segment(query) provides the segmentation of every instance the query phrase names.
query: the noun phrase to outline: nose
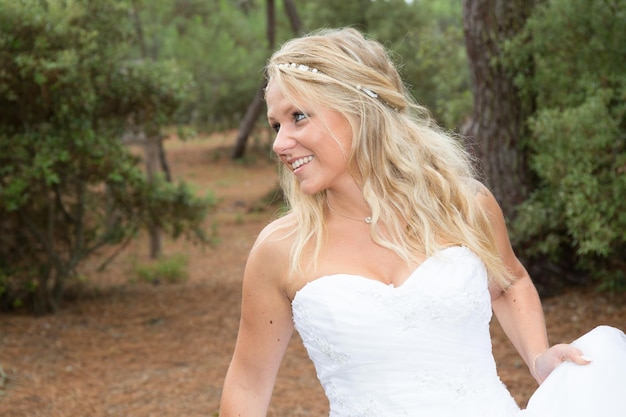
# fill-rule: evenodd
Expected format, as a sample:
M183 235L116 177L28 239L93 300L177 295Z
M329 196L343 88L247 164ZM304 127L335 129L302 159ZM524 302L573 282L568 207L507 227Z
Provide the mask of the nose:
M288 132L286 128L281 128L277 133L272 146L273 151L279 156L283 156L289 153L289 150L295 146L297 142Z

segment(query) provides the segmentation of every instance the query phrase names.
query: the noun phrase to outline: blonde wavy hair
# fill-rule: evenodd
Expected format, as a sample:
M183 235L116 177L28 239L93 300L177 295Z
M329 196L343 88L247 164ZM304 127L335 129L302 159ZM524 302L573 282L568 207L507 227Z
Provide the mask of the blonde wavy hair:
M282 93L297 106L310 109L325 108L341 112L352 126L353 138L349 158L349 166L372 212L371 236L375 242L392 250L405 260L417 262L422 255L430 256L449 245L466 245L483 260L489 273L490 280L506 289L511 279L499 256L488 215L477 202L476 195L480 186L476 181L472 160L457 137L444 131L435 124L427 110L414 101L404 84L388 52L379 42L367 39L354 28L320 30L289 41L271 56L266 69L269 83L278 85ZM325 229L324 215L326 192L308 196L302 192L294 175L280 163L280 181L294 222L287 226L294 238L291 256L291 272L301 272L305 256L314 263L324 243Z

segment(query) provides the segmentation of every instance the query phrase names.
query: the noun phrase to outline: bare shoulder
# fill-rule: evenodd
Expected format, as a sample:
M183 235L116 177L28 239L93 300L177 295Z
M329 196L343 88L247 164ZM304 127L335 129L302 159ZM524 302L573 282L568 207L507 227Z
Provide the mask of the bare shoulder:
M470 185L474 191L476 200L481 207L491 215L502 216L502 211L500 206L495 197L491 192L486 185L479 181L475 179L470 179Z
M515 254L511 244L507 228L506 220L500 205L495 197L485 185L478 181L474 181L476 189L476 199L478 203L490 218L490 222L493 229L493 234L496 246L503 264L510 273L514 281L529 275Z
M279 285L287 276L287 272L289 264L289 259L293 242L294 218L290 214L273 221L263 228L250 251L246 267L246 275L252 275L256 276L261 275L275 282Z
M293 233L296 222L292 213L272 221L267 225L266 225L259 234L251 251L277 250L284 246L290 247L293 240Z
M472 189L477 197L487 197L492 196L492 195L487 186L482 182L477 179L473 178L469 178L467 181L468 186Z

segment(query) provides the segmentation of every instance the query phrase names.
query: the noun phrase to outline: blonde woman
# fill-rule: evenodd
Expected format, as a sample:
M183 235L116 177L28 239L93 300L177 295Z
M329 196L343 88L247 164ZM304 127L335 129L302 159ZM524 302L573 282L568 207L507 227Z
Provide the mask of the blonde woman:
M541 304L533 283L512 250L500 208L491 193L475 178L471 162L457 140L437 127L428 117L428 112L412 100L384 47L353 29L325 30L289 41L268 61L266 98L269 122L276 132L273 148L281 163L281 182L290 211L264 228L251 251L244 274L241 324L235 350L224 384L220 417L266 415L278 369L295 326L300 334L328 398L332 417L391 416L507 417L533 412L520 410L496 374L489 333L492 310L538 382L557 384L530 402L539 416L581 416L582 405L552 407L560 394L560 380L576 378L586 371L599 372L602 364L586 341L621 350L612 364L626 371L626 343L620 330L602 326L581 339L578 347L567 343L549 347ZM564 362L577 364L563 377L548 376ZM623 415L624 410L611 414L618 398L593 415Z

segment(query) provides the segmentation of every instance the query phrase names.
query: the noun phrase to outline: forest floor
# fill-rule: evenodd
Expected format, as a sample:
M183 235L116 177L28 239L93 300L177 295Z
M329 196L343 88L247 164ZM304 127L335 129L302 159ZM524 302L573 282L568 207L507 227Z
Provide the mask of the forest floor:
M201 247L184 240L163 242L166 256L184 254L188 260L186 281L171 283L148 283L136 278L136 266L149 264L147 237L138 238L103 272L96 272L97 259L91 261L80 271L85 280L70 292L59 313L41 318L19 313L0 315L0 417L176 417L217 416L221 388L236 338L239 316L242 274L247 254L257 234L275 213L276 207L259 203L277 184L275 164L257 142L243 162L232 162L228 156L235 137L232 132L200 140L182 142L172 139L165 142L172 175L189 183L201 194L212 190L219 200L218 209L206 219L207 230L217 225L219 242L212 247ZM626 294L612 296L580 287L543 301L551 343L567 342L601 323L625 328L626 323ZM328 405L299 337L295 333L279 373L268 416L276 417L323 416L328 414ZM495 321L492 326L494 351L501 378L522 407L537 385Z

